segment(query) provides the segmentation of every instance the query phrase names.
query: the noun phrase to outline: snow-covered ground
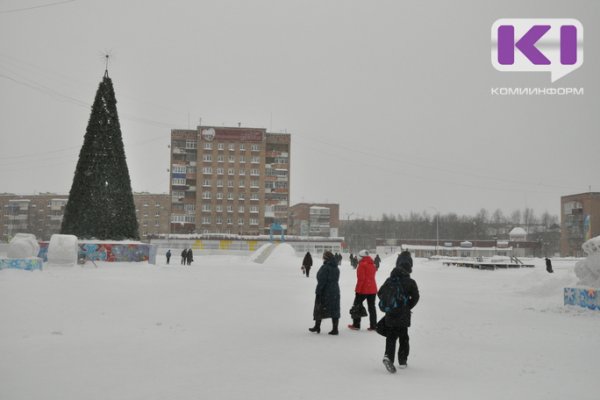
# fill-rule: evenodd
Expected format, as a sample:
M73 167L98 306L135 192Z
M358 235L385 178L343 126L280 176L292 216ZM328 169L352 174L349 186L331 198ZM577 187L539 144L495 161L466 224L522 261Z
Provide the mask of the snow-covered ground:
M342 315L340 336L327 336L332 322L325 319L321 335L310 333L317 264L308 280L300 274L300 259L282 244L264 264L256 264L243 257L197 255L191 267L180 266L178 256L167 267L162 259L159 265L115 263L69 267L47 267L42 271L0 270L0 399L14 400L203 399L464 399L600 399L600 312L562 306L562 287L575 285L574 262L554 262L555 274L546 273L542 260L531 260L537 267L528 269L485 271L443 266L441 261L415 260L413 277L418 281L422 297L413 314L409 368L391 376L381 365L385 339L373 332L347 330L356 274L345 259L341 267ZM395 258L384 259L378 275L378 285L388 276Z

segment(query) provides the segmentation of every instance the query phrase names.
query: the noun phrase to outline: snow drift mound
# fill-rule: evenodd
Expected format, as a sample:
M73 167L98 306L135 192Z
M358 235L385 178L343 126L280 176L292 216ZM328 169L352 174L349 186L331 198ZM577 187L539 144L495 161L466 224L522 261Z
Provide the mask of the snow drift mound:
M50 264L65 265L74 265L77 263L78 251L79 250L77 237L73 235L52 234L49 244L47 257Z
M35 236L36 235L24 233L17 233L14 238L10 242L9 248L7 254L8 258L18 259L34 257L37 257L40 249L40 247Z
M282 265L285 264L289 264L290 260L297 258L294 248L290 245L286 243L281 244L277 245L271 254L267 259L265 263L271 265L278 264Z
M578 285L597 288L600 288L600 235L585 242L582 247L588 256L585 260L578 261L575 266L574 272L579 280Z

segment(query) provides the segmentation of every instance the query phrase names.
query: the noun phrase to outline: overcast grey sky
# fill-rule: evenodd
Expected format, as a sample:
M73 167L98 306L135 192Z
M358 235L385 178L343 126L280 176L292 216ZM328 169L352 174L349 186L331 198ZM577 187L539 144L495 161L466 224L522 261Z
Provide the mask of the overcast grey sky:
M47 191L68 194L89 116L91 103L104 71L103 53L108 51L113 55L109 70L115 89L133 190L168 193L170 129L195 127L202 117L202 125L259 127L292 134L291 202L340 202L342 218L414 211L473 214L481 208L508 212L526 207L559 215L560 195L600 190L599 80L598 33L600 1L455 1L244 1L0 0L0 192L27 194ZM584 66L551 85L549 73L512 73L495 71L490 61L491 25L499 18L577 18L585 28ZM491 96L491 87L583 87L586 95L565 97Z

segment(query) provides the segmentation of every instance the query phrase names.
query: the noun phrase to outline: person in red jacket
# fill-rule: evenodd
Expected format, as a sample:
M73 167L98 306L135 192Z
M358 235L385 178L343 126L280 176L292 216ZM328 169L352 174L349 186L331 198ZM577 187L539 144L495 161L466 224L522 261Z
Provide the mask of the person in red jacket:
M375 331L377 323L377 317L375 303L376 295L378 291L375 276L377 270L374 263L367 250L361 250L358 255L360 259L358 266L356 270L357 274L357 282L355 290L355 297L351 313L353 320L353 324L347 326L353 330L360 330L361 316L367 316L359 314L359 309L363 309L362 305L365 299L367 300L368 312L370 323L369 331Z

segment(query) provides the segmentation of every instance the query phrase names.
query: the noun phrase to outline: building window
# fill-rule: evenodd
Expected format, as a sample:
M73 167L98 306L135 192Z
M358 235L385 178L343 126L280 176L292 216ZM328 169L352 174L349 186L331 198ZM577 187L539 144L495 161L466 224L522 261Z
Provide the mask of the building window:
M238 208L238 213L244 213L244 209L245 210L243 205L239 205Z
M217 168L216 167L216 171L217 175L223 175L224 173L224 168L219 168L221 167Z
M216 212L222 212L223 210L223 206L221 205L216 205Z
M230 225L232 224L232 217L228 216L227 219L227 224Z
M251 145L251 151L260 151L260 146L258 144L255 144Z
M230 143L229 145L228 143L228 150L231 151L235 151L235 145L234 143Z
M224 156L220 154L218 155L217 156L217 162L222 163L224 162Z
M254 188L258 188L259 186L259 181L257 180L251 180L251 187Z
M203 161L206 162L211 162L212 160L212 154L208 153L204 153L203 156Z
M232 213L233 211L233 206L231 205L227 205L227 211L228 213Z
M205 212L210 212L211 210L211 204L202 204L202 211Z
M217 192L216 198L219 200L222 200L223 198L223 193L221 192Z
M240 145L240 151L245 151L245 145L246 144L242 143Z
M228 158L228 162L230 163L234 163L235 161L235 156L231 155L229 155Z
M217 144L218 150L224 150L224 143L219 143Z
M173 178L172 181L172 185L186 185L186 179L184 178Z
M250 196L250 199L253 200L259 200L259 193L255 192L252 192Z
M238 225L242 226L243 224L244 226L244 220L240 218L239 220L238 218Z
M202 217L202 223L203 225L207 225L211 224L211 218L209 216L206 216Z
M227 195L227 199L229 200L233 200L233 192L228 192Z
M188 213L194 213L195 211L195 204L185 204L184 206L184 210Z
M187 149L196 149L197 147L197 142L193 140L186 140L185 147Z
M217 187L223 187L223 180L221 179L217 179Z
M239 163L245 163L245 158L243 155L239 157Z
M259 176L259 170L257 169L251 169L251 175L254 176Z
M249 221L250 225L258 225L258 219L254 218L250 218Z
M172 172L175 173L186 173L186 166L177 165L173 165L172 168Z
M220 216L216 216L216 224L222 224L222 217Z
M245 176L246 172L244 169L240 169L239 171L239 175L241 176Z
M233 180L228 180L227 182L227 186L230 188L234 187L233 186Z
M250 206L249 209L250 213L257 213L259 212L258 207L259 206Z
M238 185L238 187L243 188L245 187L245 181L244 179L240 179Z
M211 185L211 180L209 179L204 179L203 182L203 186L206 187L210 187Z
M238 199L241 200L245 200L245 194L244 192L240 192L239 195Z
M204 142L203 147L206 150L212 150L212 143L210 142Z
M235 170L233 168L229 168L228 171L228 175L233 175L235 174Z
M205 199L211 199L211 192L209 191L205 191L204 193L203 191L202 198Z
M256 156L252 156L251 163L256 164L260 163L260 157Z
M212 168L210 167L203 167L203 174L212 174Z

